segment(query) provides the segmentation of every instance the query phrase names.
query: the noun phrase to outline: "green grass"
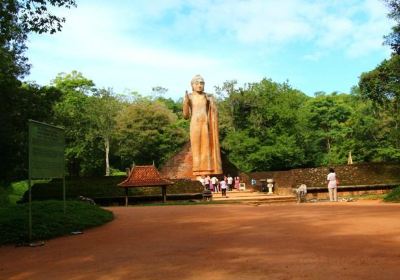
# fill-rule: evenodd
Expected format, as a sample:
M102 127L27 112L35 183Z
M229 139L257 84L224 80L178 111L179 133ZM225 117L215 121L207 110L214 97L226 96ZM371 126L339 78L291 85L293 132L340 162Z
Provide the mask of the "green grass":
M28 189L28 180L24 180L20 181L16 181L11 183L1 183L0 188L0 205L6 205L10 204L14 205L15 204L22 198L24 194ZM41 184L50 182L50 180L32 180L32 185L37 184Z
M359 195L355 195L343 196L343 198L351 198L359 200L382 200L385 196L385 194L361 194Z
M400 202L400 186L394 188L391 192L385 195L384 200L386 202Z
M45 240L56 237L70 234L71 232L101 225L113 219L113 213L109 211L87 203L75 201L66 201L66 214L64 214L62 201L45 201L41 202L32 202L32 241L39 240ZM0 207L0 245L9 244L19 244L29 241L29 204L19 204Z

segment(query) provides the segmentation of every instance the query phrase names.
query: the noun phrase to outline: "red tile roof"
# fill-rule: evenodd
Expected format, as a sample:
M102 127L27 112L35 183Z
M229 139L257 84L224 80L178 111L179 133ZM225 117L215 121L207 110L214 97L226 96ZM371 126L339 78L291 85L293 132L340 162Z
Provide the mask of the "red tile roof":
M131 171L127 179L117 185L123 187L138 187L155 186L159 186L170 185L174 183L168 180L161 177L158 171L154 165L149 165L145 166L135 166Z

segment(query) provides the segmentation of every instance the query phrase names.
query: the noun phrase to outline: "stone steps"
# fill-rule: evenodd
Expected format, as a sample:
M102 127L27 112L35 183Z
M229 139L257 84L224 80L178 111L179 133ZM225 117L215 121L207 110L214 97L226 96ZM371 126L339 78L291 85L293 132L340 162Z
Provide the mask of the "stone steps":
M274 203L288 203L288 202L292 203L296 202L296 196L282 196L273 194L269 195L265 193L248 191L232 191L227 193L227 197L222 197L222 193L213 193L213 201L219 201L241 203L257 204Z

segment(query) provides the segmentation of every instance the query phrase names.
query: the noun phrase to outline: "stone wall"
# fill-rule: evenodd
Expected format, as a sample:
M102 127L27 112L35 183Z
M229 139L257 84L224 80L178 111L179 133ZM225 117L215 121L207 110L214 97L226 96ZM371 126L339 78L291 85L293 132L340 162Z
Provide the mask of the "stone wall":
M400 183L400 164L390 163L363 163L361 164L331 166L334 168L341 185L343 186L352 185L363 185L386 184ZM322 187L326 186L326 177L328 173L328 167L319 167L317 168L313 168L295 169L284 171L255 172L241 175L249 189L250 185L250 179L255 178L258 183L260 179L272 178L275 182L276 192L280 194L285 194L291 191L291 188L296 187L303 183L307 185L307 187ZM259 189L259 182L256 188Z

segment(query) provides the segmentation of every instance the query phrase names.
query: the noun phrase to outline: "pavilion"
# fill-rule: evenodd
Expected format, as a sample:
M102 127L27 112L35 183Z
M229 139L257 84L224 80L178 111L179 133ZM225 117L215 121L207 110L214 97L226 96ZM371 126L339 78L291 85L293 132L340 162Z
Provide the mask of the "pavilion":
M161 187L163 199L164 204L166 201L166 187L169 185L175 184L171 181L163 178L162 179L158 171L154 165L146 165L144 166L135 166L130 170L128 178L119 184L117 186L125 188L125 206L128 206L128 189L134 187L154 187L158 186Z

